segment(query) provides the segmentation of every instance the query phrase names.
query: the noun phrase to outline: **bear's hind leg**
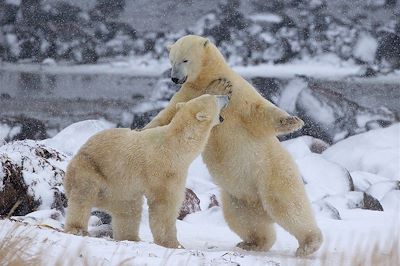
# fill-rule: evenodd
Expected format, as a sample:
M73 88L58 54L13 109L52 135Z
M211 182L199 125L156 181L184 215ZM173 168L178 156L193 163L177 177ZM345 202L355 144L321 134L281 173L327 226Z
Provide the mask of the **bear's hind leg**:
M296 252L296 256L306 256L312 254L320 248L323 240L322 234L316 223L311 207L305 194L304 190L298 190L296 195L281 194L284 189L275 189L275 191L279 191L279 195L271 195L272 193L267 196L265 205L268 209L268 212L275 221L298 240L299 246ZM300 196L304 192L304 195Z
M111 207L113 236L114 240L119 240L140 241L139 233L139 229L141 217L143 202L143 195L138 195L133 197L129 201L119 202L113 202L114 207Z
M243 241L237 244L238 247L245 250L268 251L273 245L276 239L276 235L273 221L263 209L261 203L257 202L249 202L238 199L226 192L222 191L221 196L222 194L223 211L225 219L231 229L241 237Z

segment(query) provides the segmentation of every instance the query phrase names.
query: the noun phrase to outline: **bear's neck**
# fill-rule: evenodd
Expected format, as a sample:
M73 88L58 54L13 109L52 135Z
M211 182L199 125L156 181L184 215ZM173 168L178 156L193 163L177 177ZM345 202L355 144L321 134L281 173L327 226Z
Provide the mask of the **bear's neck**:
M206 144L206 141L210 132L210 129L205 134L203 129L199 129L190 125L190 124L175 123L172 121L168 126L167 135L169 136L165 139L169 142L167 146L175 148L170 151L174 153L172 156L177 155L181 159L186 161L190 164L201 152L204 148Z

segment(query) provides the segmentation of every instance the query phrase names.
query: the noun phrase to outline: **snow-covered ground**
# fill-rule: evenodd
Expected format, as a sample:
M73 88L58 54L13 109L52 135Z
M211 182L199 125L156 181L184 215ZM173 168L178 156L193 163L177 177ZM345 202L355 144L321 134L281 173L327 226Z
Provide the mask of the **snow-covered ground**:
M64 217L60 211L44 208L23 217L12 217L12 220L0 220L0 247L5 248L5 242L24 246L19 249L14 246L14 250L22 250L26 256L41 252L44 265L52 265L57 261L64 265L192 265L294 265L298 264L313 265L399 265L400 261L400 166L400 123L387 128L374 130L348 138L333 145L320 154L312 152L317 140L310 137L300 137L283 143L293 156L298 164L319 225L324 235L324 243L320 250L311 256L302 259L294 257L298 241L277 225L277 241L269 252L246 252L234 246L241 240L229 228L224 220L221 207L217 206L209 208L210 196L214 194L218 197L218 190L200 157L196 159L190 167L187 184L199 197L202 211L188 215L181 221L177 220L178 238L185 248L176 250L164 248L153 244L148 222L148 210L144 208L140 230L141 242L115 241L108 237L94 237L100 234L110 235L109 225L102 224L96 216L91 217L89 231L92 237L82 237L62 233ZM45 145L63 152L68 159L76 152L89 136L113 125L100 121L85 121L70 126L51 139L37 142L37 145ZM367 192L382 204L384 211L366 210L364 192ZM9 148L21 145L16 142L0 145L0 156L13 154ZM42 206L51 206L43 197ZM65 163L59 163L58 167L65 168ZM0 184L4 176L0 171ZM35 171L40 175L40 166ZM372 263L365 262L372 257ZM48 168L43 168L44 172L49 172ZM8 156L12 159L19 160L13 156Z

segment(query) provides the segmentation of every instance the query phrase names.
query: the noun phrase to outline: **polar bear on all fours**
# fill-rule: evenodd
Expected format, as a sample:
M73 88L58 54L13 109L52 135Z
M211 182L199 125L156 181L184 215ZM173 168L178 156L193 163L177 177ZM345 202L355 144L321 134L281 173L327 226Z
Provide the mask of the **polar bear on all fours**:
M65 189L68 200L68 204L65 231L75 234L86 235L91 207L97 207L105 210L112 215L113 239L139 241L138 233L143 202L143 196L146 196L149 207L149 217L151 229L155 243L170 248L177 248L181 246L177 240L176 223L178 212L183 200L187 173L190 164L203 151L212 128L221 123L220 111L229 101L228 96L203 95L185 103L178 103L175 107L177 112L173 120L168 125L142 131L121 128L105 130L91 137L81 148L68 165L65 180Z
M230 68L215 45L205 38L199 36L189 35L180 39L170 47L169 57L172 65L172 81L183 85L170 101L169 105L156 116L145 128L150 128L168 124L176 114L175 106L177 102L187 101L206 93L225 94L228 86L207 86L215 80L228 80L231 84L228 91L231 95L229 106L223 110L222 115L225 119L224 123L212 130L209 140L202 155L210 173L221 189L224 216L230 228L244 240L238 246L247 250L270 250L276 239L274 223L277 223L298 239L299 245L296 254L300 256L311 254L319 248L322 242L322 234L318 227L296 165L289 153L282 147L276 135L295 131L303 126L301 119L287 114L262 97L249 83Z

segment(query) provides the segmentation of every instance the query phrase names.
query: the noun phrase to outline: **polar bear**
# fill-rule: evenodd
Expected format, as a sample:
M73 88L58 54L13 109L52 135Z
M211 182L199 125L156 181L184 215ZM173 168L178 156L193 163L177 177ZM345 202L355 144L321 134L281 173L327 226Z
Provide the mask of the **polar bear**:
M219 50L207 39L197 36L190 35L181 38L170 47L170 59L172 66L172 78L174 82L183 84L179 91L173 96L168 106L157 115L145 128L149 128L168 124L176 113L174 106L177 102L187 101L205 93L230 94L230 105L221 112L225 120L223 124L213 129L202 155L210 173L221 190L224 217L231 229L244 240L237 246L247 250L269 250L276 241L274 223L277 223L298 239L299 246L296 252L297 256L306 256L317 250L322 242L322 234L316 223L314 215L296 164L290 155L282 146L276 136L282 133L287 133L302 127L303 123L299 118L290 116L265 99L245 80L237 74L228 66ZM223 79L229 80L231 84L227 86ZM219 83L215 86L206 87L210 84Z
M159 127L138 132L130 129L111 129L105 130L91 137L81 148L68 165L64 182L68 203L65 231L75 234L82 235L86 234L91 207L97 207L108 211L112 217L113 238L117 240L139 241L138 233L143 201L143 195L146 196L149 207L149 216L150 226L155 243L170 248L176 248L181 247L177 239L175 222L184 196L184 189L188 168L192 161L199 155L205 146L211 130L215 125L220 124L220 111L229 101L228 96L224 95L219 96L206 94L185 103L178 103L176 107L178 111L169 125Z

